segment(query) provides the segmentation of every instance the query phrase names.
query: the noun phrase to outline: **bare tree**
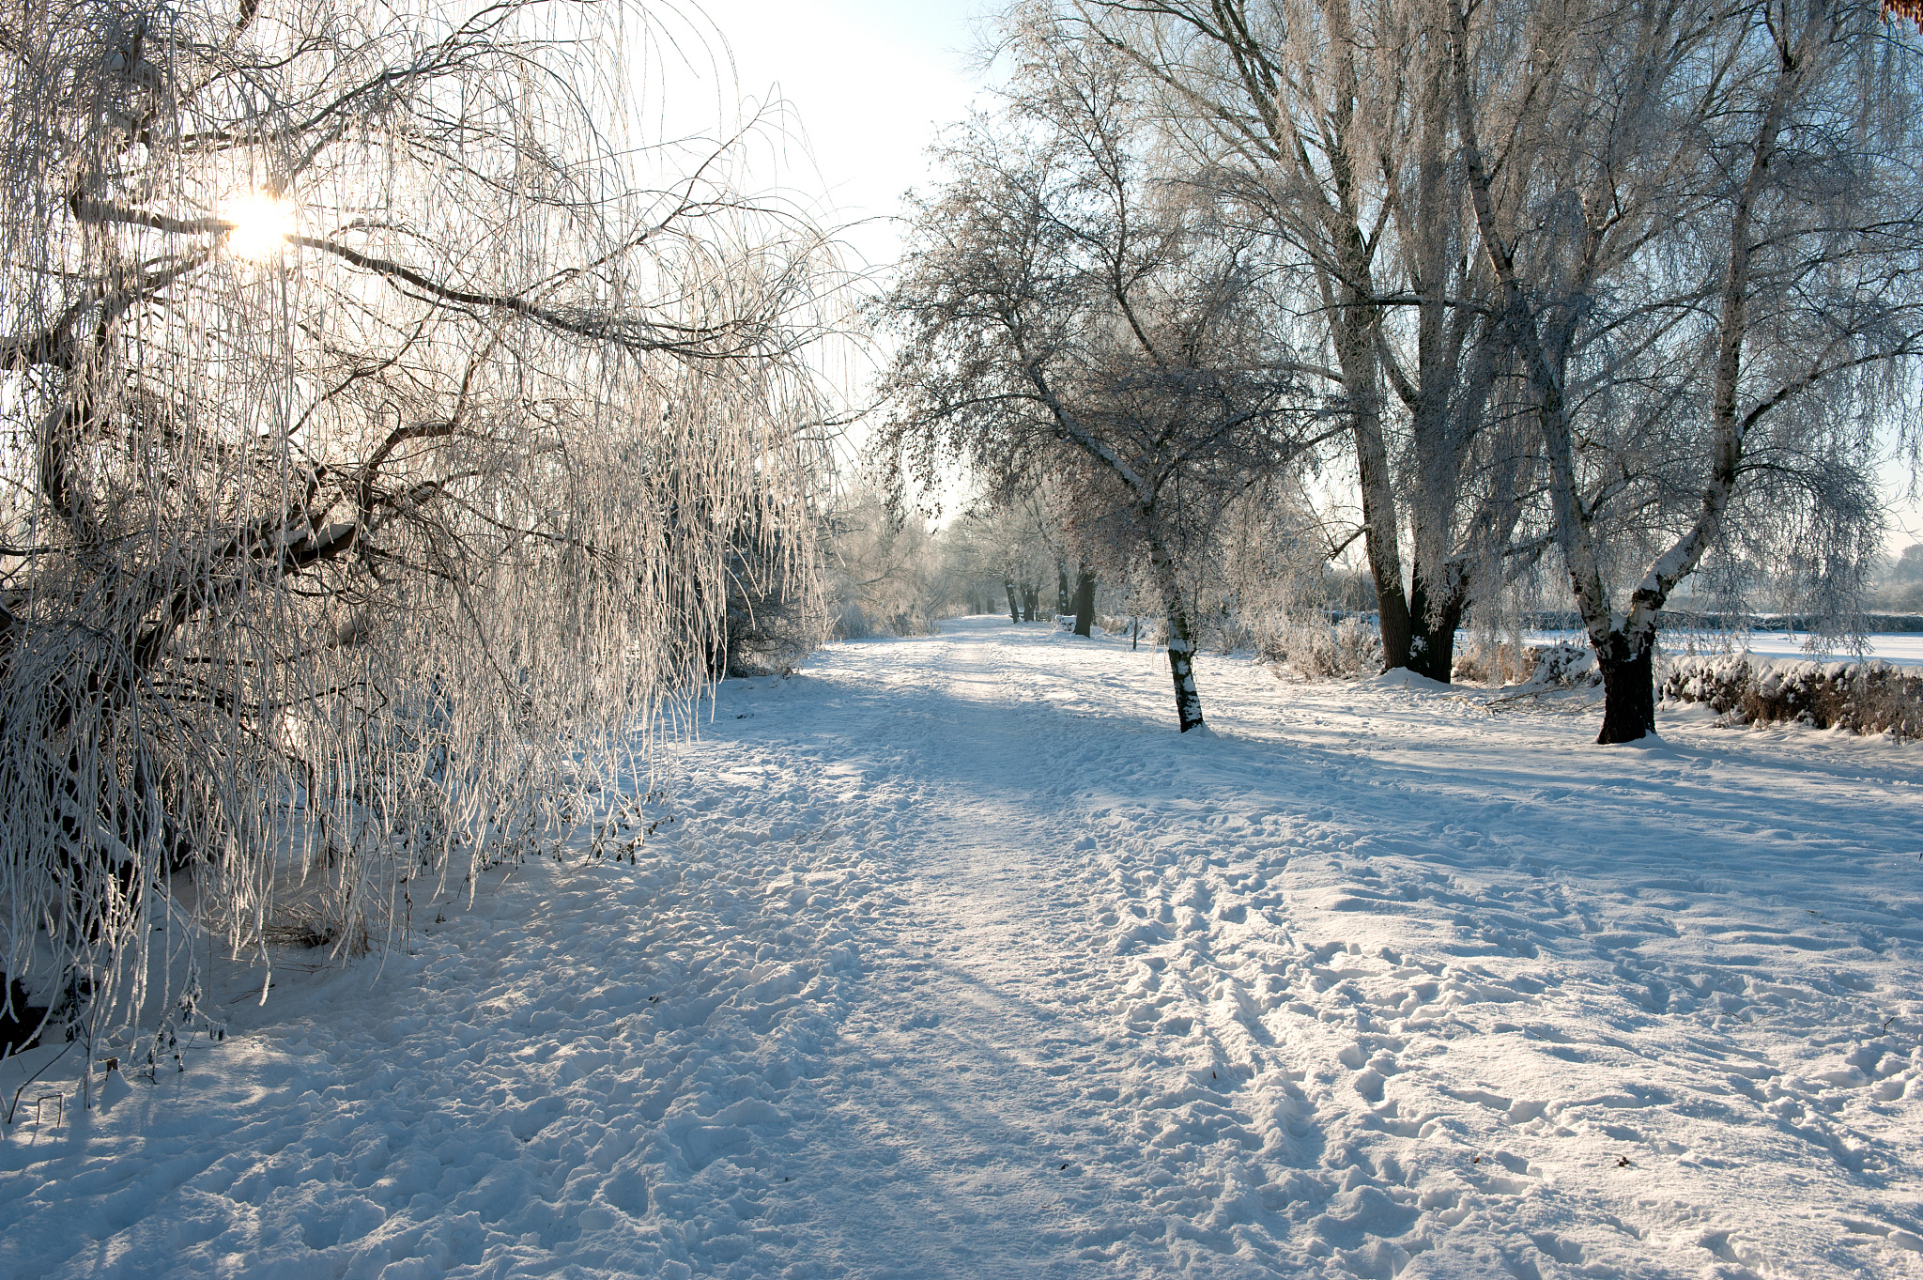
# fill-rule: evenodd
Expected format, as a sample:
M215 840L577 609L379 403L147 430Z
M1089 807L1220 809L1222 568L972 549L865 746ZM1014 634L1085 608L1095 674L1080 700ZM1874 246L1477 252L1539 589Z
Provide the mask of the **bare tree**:
M1607 692L1600 742L1632 741L1654 731L1653 655L1659 613L1672 592L1715 549L1803 563L1811 589L1848 600L1867 571L1882 519L1870 474L1874 432L1914 407L1901 379L1923 347L1923 295L1914 284L1923 196L1915 164L1919 61L1882 32L1872 4L1756 2L1730 8L1582 6L1545 13L1526 6L1452 4L1454 83L1466 181L1545 453L1553 529ZM1501 137L1505 155L1492 159L1481 139Z
M837 639L854 639L879 634L905 636L934 634L962 589L947 543L929 528L921 514L902 512L890 500L890 495L872 477L864 475L837 498L823 540L826 586L834 601L834 633ZM1000 591L1001 577L997 569L993 590Z
M238 948L259 944L291 893L304 894L338 948L351 948L404 912L412 890L542 846L579 818L619 751L698 689L727 603L719 583L744 534L777 559L812 567L804 497L821 392L801 352L821 331L826 260L811 228L732 192L725 147L688 154L638 146L617 108L631 84L620 53L654 38L646 14L623 6L385 4L30 0L0 21L0 350L5 480L0 502L0 938L11 974L46 964L144 975L152 922L178 909L164 894L170 870L192 869L197 914Z
M1914 349L1915 57L1869 5L1535 4L1532 0L1354 5L1346 0L1073 0L1017 7L1016 39L1118 48L1143 81L1159 87L1163 131L1212 165L1211 182L1268 221L1307 268L1356 452L1363 529L1389 659L1440 678L1464 607L1558 550L1612 691L1603 738L1638 737L1654 719L1649 671L1657 616L1671 592L1710 555L1797 568L1805 589L1839 605L1860 578L1875 522L1867 440L1912 407L1899 372ZM1413 555L1405 596L1396 540L1404 521Z
M1446 44L1427 4L1318 0L1054 0L1017 8L1016 39L1051 44L1089 40L1124 52L1138 79L1155 91L1163 129L1223 196L1271 229L1294 286L1291 327L1327 355L1303 372L1344 416L1353 453L1364 557L1373 578L1386 663L1447 682L1457 627L1476 594L1493 594L1513 556L1535 550L1518 526L1526 514L1533 436L1511 430L1496 397L1511 356L1503 329L1492 322L1494 278L1474 246L1476 228L1460 184Z
M877 441L883 454L929 478L943 455L971 462L998 498L1026 492L1044 477L1075 492L1077 506L1108 514L1117 541L1140 549L1170 622L1169 653L1179 727L1185 732L1204 723L1192 669L1194 643L1184 571L1229 502L1301 455L1303 415L1291 364L1262 313L1265 296L1250 235L1232 233L1189 185L1157 180L1139 150L1145 136L1117 66L1098 51L1064 51L999 121L979 120L949 141L942 154L954 174L919 211L900 282L877 304L901 343L886 386L894 407Z

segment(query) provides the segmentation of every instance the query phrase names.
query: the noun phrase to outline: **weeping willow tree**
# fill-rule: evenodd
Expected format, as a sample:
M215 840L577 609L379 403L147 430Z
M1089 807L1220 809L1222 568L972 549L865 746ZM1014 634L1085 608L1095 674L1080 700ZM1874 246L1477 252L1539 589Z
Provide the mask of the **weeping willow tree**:
M339 949L379 937L423 890L548 845L595 808L626 743L649 744L685 722L727 601L702 585L740 571L742 529L759 539L756 571L807 591L810 435L823 393L810 347L827 331L832 263L806 222L730 190L730 150L647 147L618 122L635 102L633 64L672 44L645 12L618 6L261 0L25 0L0 25L0 728L0 938L7 973L90 993L95 1025L154 1006L152 946L210 930L238 954L260 945L294 897Z

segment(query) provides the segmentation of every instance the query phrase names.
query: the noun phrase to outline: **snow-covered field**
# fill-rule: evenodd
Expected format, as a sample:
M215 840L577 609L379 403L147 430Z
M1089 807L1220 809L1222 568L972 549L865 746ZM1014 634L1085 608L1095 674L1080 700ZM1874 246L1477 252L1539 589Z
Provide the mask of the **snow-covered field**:
M1813 641L1807 633L1754 631L1738 636L1709 632L1664 631L1658 640L1664 654L1675 656L1690 652L1719 653L1732 646L1763 659L1800 661L1812 658L1807 646ZM1923 666L1923 633L1879 633L1867 636L1863 657L1904 666ZM1587 647L1589 641L1578 631L1538 631L1524 633L1526 644L1564 643ZM1852 651L1831 647L1825 652L1824 661L1856 661L1858 656ZM1458 633L1458 647L1470 638L1467 633Z
M340 970L296 972L289 953L262 1008L257 972L222 979L233 1035L91 1115L14 1127L0 1144L0 1276L970 1276L1923 1277L1923 748L1794 728L1734 731L1665 707L1660 745L1596 749L1594 711L1380 679L1359 685L1285 683L1240 658L1198 664L1213 737L1175 735L1162 655L974 618L937 638L838 645L790 680L730 682L637 861L527 865L415 933L406 952ZM0 1068L7 1094L52 1048Z
M1879 633L1866 637L1865 657L1908 666L1923 665L1923 633ZM1812 640L1808 634L1789 632L1751 632L1743 638L1743 647L1756 656L1777 659L1805 660L1811 656L1806 647ZM1846 650L1832 648L1827 652L1825 661L1855 661L1857 655ZM1708 637L1705 647L1712 650L1718 637ZM1670 652L1681 652L1673 637L1669 647Z

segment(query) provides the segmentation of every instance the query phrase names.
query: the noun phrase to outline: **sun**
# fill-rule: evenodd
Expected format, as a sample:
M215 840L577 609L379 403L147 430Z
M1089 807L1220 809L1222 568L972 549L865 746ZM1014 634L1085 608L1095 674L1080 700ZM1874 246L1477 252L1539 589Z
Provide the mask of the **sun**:
M296 227L295 211L292 202L258 193L251 193L226 203L221 209L221 217L234 225L226 236L226 250L237 256L253 260L266 260L282 250L288 237L294 234Z

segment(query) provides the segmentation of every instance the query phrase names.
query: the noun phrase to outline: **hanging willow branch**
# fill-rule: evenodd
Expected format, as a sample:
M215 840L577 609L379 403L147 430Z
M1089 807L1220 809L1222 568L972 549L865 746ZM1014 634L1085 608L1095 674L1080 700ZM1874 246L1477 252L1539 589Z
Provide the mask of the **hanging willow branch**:
M647 15L609 6L287 3L165 6L140 0L29 0L0 30L0 854L0 946L9 975L85 979L96 1021L166 1004L142 989L151 939L189 871L194 912L237 952L256 946L295 893L341 948L387 929L410 881L457 882L490 861L526 856L588 812L628 743L674 723L703 680L742 555L805 595L812 556L806 507L822 408L814 345L828 330L831 263L808 225L729 190L725 149L684 162L605 126L632 83L619 51L647 45Z

